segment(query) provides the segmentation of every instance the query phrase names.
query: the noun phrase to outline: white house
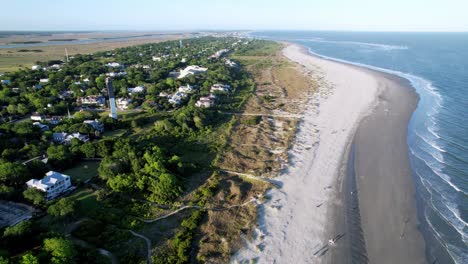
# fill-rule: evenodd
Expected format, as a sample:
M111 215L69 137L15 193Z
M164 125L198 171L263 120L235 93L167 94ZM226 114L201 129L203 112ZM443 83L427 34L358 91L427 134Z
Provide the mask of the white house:
M68 190L71 186L70 176L53 171L49 171L44 178L40 180L34 179L29 180L26 184L27 184L28 188L33 188L37 189L46 193L46 200L50 200L53 199L64 192Z
M168 101L172 104L179 105L183 99L187 98L188 95L185 93L181 92L177 92L173 95L172 95Z
M230 51L227 49L223 49L221 50L220 50L216 52L212 55L211 54L210 58L214 58L216 59L220 58L220 57Z
M195 105L196 107L207 108L213 107L215 104L216 96L212 94L210 94L210 96L205 97L201 97L196 103Z
M132 101L132 99L122 98L118 98L116 102L118 108L122 110L124 110L128 109L129 105Z
M195 65L190 65L192 66L187 66L185 69L181 70L177 78L180 79L184 78L191 75L194 75L206 72L208 69L209 68L205 68Z
M160 57L156 56L152 56L152 60L155 61L160 61L163 59Z
M85 124L87 124L93 127L93 129L102 133L103 131L104 133L104 124L100 122L96 119L94 120L86 120L82 122Z
M40 114L41 113L35 112L30 116L30 118L31 120L36 121L41 121L45 119L45 116Z
M188 83L186 86L180 86L178 90L179 92L186 93L192 93L196 90L195 89L194 87L189 85Z
M123 72L114 72L106 73L106 76L111 77L117 77L126 76L127 74L127 72L125 71L121 71Z
M127 90L129 94L136 93L144 93L145 91L145 87L143 86L136 86L138 87L131 88L127 88Z
M114 68L121 67L121 64L116 62L109 62L111 63L107 63L106 66Z
M215 84L211 86L210 92L217 92L228 93L230 90L230 86L225 84Z
M49 79L47 78L42 78L44 79L40 79L39 82L42 83L48 83L49 81Z
M85 105L105 105L106 100L104 96L99 95L97 96L91 96L81 97L77 99L77 102L82 104Z
M89 137L86 135L78 133L73 133L71 134L63 132L59 132L61 133L53 133L52 138L53 136L53 141L60 144L70 144L73 138L74 139L75 138L83 142L87 142L89 141Z
M42 66L38 65L34 65L30 68L33 70L38 70L42 69Z

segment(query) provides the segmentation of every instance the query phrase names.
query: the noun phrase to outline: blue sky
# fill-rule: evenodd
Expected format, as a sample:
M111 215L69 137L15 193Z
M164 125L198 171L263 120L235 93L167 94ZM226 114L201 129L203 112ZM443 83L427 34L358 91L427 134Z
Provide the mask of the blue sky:
M322 30L407 31L468 31L468 0L280 0L132 0L0 0L1 13L0 18L0 30L186 30L209 29L277 29Z

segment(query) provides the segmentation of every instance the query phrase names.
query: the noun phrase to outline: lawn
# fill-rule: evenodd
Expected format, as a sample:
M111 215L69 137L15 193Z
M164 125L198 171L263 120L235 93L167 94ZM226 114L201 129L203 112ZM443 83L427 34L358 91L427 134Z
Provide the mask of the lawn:
M81 161L77 166L73 167L62 172L64 174L71 176L72 180L76 182L77 181L81 181L83 182L97 175L99 173L97 172L100 162L98 161Z

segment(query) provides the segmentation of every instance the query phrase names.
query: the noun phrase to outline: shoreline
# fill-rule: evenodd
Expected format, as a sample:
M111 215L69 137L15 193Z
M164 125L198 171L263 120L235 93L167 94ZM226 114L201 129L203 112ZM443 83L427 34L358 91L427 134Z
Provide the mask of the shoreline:
M360 180L364 161L362 141L366 137L356 138L364 133L363 123L368 122L382 106L382 96L388 91L387 86L391 84L405 89L408 94L412 93L413 99L417 98L413 88L408 81L400 77L341 62L338 62L309 53L305 47L294 44L286 43L283 53L287 58L319 74L334 87L330 93L319 93L309 101L308 106L296 135L296 140L290 151L291 158L286 171L277 178L283 185L280 190L271 190L266 194L270 199L259 207L258 226L253 241L248 241L246 247L233 256L233 262L255 260L262 264L274 261L285 262L344 263L353 262L350 258L352 247L350 236L347 232L346 205L350 198L347 185L350 156L354 154L357 176L355 189L360 190L358 206L362 206L362 234L365 239L373 241L383 236L367 227L375 209L367 204L372 203L371 194L362 190L364 181ZM419 259L424 259L424 242L417 226L417 217L411 217L411 221L406 222L406 238L415 237L416 253L406 259L411 263L420 263ZM397 190L409 201L408 210L416 215L415 197L411 174L407 174L406 181L399 181L396 185L397 189L407 187L409 182L410 189L405 191ZM405 112L407 119L399 119L399 128L404 127L403 147L396 148L407 160L403 167L409 164L406 141L407 126L416 104L416 99ZM369 247L369 241L364 241L364 253L371 263L383 263L390 260L377 259L375 247ZM331 239L337 241L332 246L327 242ZM390 249L392 256L400 253Z

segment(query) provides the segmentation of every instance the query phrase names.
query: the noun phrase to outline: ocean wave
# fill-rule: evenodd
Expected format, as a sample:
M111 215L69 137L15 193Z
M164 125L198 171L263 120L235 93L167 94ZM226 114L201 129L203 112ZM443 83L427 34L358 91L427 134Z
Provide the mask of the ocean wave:
M407 50L410 48L407 46L394 45L375 43L362 42L352 41L341 41L327 40L320 38L310 38L306 39L301 40L303 41L316 42L327 43L351 45L356 45L364 47L376 48L377 49L386 51L399 50Z
M442 172L440 168L433 166L436 164L433 162L428 161L422 157L415 151L411 148L410 147L410 151L412 155L422 161L432 172L438 176L454 190L458 192L462 193L466 195L466 193L457 186L451 182L451 181L450 177ZM430 155L429 152L428 155Z
M434 193L440 194L429 181L423 179L421 182L426 189L429 193L432 198L428 199L429 205L438 216L442 220L449 226L451 227L459 234L463 241L467 241L468 237L468 233L464 231L468 224L462 219L460 215L460 211L451 203L445 198L441 195L442 200L438 199L434 199ZM445 203L448 202L449 204Z
M448 253L449 255L455 263L466 263L464 260L466 259L466 255L462 252L456 247L451 245L438 231L434 226L427 215L426 211L424 214L426 222L429 226L432 231L436 236L436 237L441 243L441 244L445 249ZM453 253L456 252L455 254Z

